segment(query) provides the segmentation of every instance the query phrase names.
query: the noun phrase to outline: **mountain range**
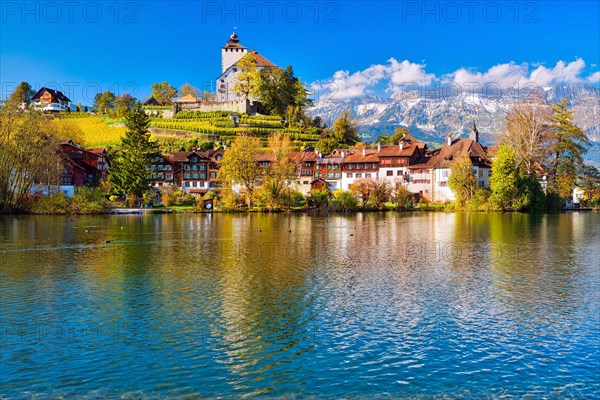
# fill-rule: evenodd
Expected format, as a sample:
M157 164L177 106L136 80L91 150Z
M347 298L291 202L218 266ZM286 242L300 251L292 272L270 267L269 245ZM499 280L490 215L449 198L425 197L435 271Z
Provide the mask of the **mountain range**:
M341 115L347 111L358 126L361 138L366 141L373 141L382 133L392 134L397 127L405 127L416 137L436 147L442 143L445 136L449 133L454 137L466 137L475 120L482 143L489 145L497 142L502 132L505 116L516 102L529 96L530 92L522 91L499 91L492 94L478 93L443 93L439 91L415 92L404 92L392 98L365 96L342 100L330 99L315 102L309 113L314 116L320 116L329 127ZM585 131L593 144L586 156L586 161L600 166L600 89L584 84L544 87L542 93L549 102L557 102L566 96L574 115L574 121Z

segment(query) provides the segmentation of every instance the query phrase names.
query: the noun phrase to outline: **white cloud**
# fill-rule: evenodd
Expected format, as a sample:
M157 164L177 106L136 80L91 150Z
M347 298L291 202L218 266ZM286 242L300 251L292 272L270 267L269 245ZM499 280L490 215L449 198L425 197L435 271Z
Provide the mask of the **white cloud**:
M446 75L444 81L447 83L452 83L462 86L460 87L475 88L482 87L488 85L492 85L503 88L512 87L516 85L525 83L527 80L526 76L527 72L527 65L523 64L519 65L511 62L511 63L500 64L492 67L483 73L479 72L472 72L464 68L462 68L450 74Z
M395 85L399 85L417 83L421 83L427 85L431 84L435 80L435 75L426 73L424 64L418 64L412 63L406 60L399 62L393 58L387 61L389 62L388 71L391 84Z
M593 84L596 83L600 83L600 71L598 71L593 73L587 77L587 81Z
M542 86L547 86L560 83L600 82L600 72L596 72L585 78L581 77L587 64L580 58L568 63L561 60L554 66L550 68L537 63L533 64L509 62L493 66L486 71L482 72L466 68L462 68L439 77L432 73L427 73L425 64L413 63L407 60L400 62L391 57L386 64L375 64L363 70L352 73L346 70L337 71L332 78L319 82L313 83L312 88L320 91L321 98L328 92L328 98L343 99L358 97L374 92L383 88L394 97L408 90L413 90L417 87L424 88L435 83L446 85L460 86L464 90L482 90L487 87L506 89L535 85Z
M428 85L432 83L435 78L435 74L429 74L425 72L425 65L412 63L407 60L400 62L393 58L390 58L387 64L375 64L363 70L351 74L348 70L342 70L335 72L332 78L321 82L316 82L311 85L311 89L316 92L329 92L328 98L345 99L362 96L371 92L374 88L382 82L386 82L388 91L397 91L400 85L415 84Z
M540 66L531 73L530 77L530 81L542 86L547 86L556 83L577 83L582 81L580 75L585 67L585 62L580 58L566 65L564 61L558 61L555 67L551 69L541 66Z

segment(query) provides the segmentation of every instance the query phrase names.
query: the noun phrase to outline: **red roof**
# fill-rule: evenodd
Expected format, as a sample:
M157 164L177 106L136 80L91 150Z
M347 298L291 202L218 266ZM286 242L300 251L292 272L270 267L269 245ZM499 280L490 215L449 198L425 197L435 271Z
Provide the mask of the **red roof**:
M343 162L346 163L362 163L366 162L371 163L376 163L379 161L379 157L376 151L377 150L367 149L366 148L364 156L362 150L357 151L345 156Z
M412 156L419 146L420 145L414 144L403 144L402 150L399 145L388 145L382 146L379 152L379 157L408 157Z
M277 66L255 50L252 50L234 64L234 65L239 66L241 61L242 60L249 56L250 54L254 55L256 63L256 67L277 67Z

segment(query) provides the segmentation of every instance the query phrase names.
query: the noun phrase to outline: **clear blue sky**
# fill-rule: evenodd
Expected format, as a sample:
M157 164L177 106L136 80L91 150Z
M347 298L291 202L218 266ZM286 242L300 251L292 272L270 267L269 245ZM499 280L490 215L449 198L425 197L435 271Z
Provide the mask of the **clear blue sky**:
M473 73L485 73L495 65L512 63L525 66L530 72L540 65L552 70L561 59L567 64L580 59L585 63L574 64L576 79L597 85L594 73L600 70L600 1L563 1L511 2L479 1L470 2L372 1L280 1L234 2L210 1L128 1L26 2L1 0L0 65L1 94L4 98L19 81L28 81L34 86L58 86L75 101L87 102L97 90L130 91L138 98L149 96L151 83L165 80L178 87L187 81L198 88L209 84L220 74L220 50L235 25L242 44L255 49L280 66L291 64L304 82L327 81L338 71L348 71L348 77L373 65L388 65L389 58L421 65L424 71L438 78L464 68ZM570 73L561 69L555 74Z

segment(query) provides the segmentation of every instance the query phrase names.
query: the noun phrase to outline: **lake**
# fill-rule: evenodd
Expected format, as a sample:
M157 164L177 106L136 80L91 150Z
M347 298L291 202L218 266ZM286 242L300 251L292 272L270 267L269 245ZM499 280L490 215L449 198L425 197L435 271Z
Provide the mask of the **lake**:
M0 398L117 398L242 397L396 397L427 398L448 396L473 398L509 396L600 398L600 213L537 215L486 213L389 213L313 216L301 214L191 214L78 217L32 216L0 217Z

